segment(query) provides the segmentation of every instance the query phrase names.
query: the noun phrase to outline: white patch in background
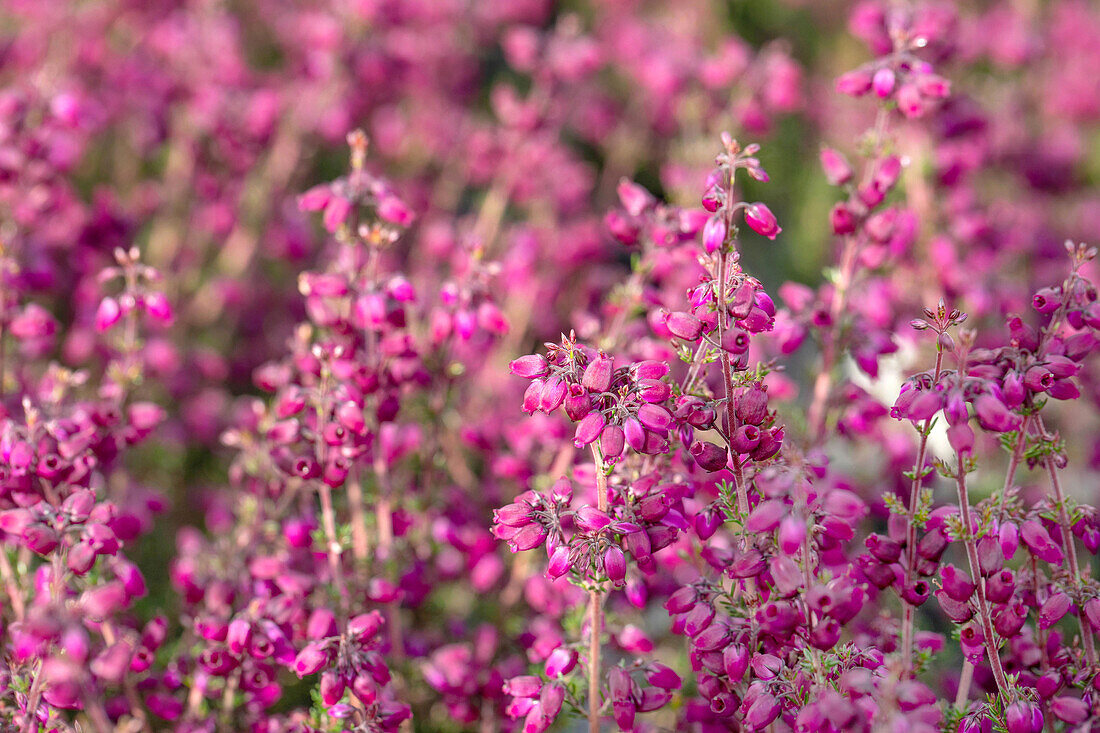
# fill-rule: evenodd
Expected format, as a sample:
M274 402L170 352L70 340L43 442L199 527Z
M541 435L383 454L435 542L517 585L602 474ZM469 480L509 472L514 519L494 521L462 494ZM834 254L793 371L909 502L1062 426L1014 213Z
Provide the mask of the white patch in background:
M888 408L894 404L906 379L920 370L920 365L916 363L922 352L910 340L899 340L897 352L879 358L879 376L873 379L861 370L850 357L845 359L845 373L852 383L864 390ZM938 417L929 437L928 446L933 456L945 460L954 459L954 452L947 438L946 431L947 425L942 413L938 413ZM891 418L890 421L902 427L916 439L916 434L908 421L898 421Z

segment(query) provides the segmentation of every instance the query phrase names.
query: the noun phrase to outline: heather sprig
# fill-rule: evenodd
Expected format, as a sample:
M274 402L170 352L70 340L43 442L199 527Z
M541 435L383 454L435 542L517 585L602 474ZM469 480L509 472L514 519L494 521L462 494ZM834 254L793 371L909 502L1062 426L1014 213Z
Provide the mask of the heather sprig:
M922 0L730 5L542 0L179 3L43 0L4 3L0 104L0 731L346 732L607 730L990 731L1088 730L1100 720L1097 470L1097 272L1095 239L1100 13L1086 2L954 4Z

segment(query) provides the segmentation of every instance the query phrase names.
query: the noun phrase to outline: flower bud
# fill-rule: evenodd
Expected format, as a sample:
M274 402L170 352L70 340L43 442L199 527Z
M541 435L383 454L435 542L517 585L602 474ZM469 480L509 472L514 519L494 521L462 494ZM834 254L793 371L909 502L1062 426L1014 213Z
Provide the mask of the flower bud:
M973 429L966 423L951 426L947 430L947 435L949 443L954 451L960 455L968 455L972 453L974 444L975 436Z
M646 674L646 678L649 683L655 687L667 690L680 689L682 686L682 681L678 675L670 668L663 664L654 661L650 666L652 670Z
M896 155L889 155L882 158L879 162L874 172L874 186L879 190L884 192L890 190L897 182L900 176L902 168L902 160Z
M546 360L543 356L535 354L524 356L510 362L510 370L512 374L529 379L547 375L549 371L549 366Z
M1019 533L1016 524L1010 521L1005 521L1000 525L999 532L999 541L1002 552L1006 560L1012 559L1018 547L1019 541Z
M761 730L767 727L778 718L781 708L777 699L769 693L764 692L753 698L746 695L745 703L749 703L745 713L745 723L754 730Z
M544 720L553 721L561 710L565 695L565 689L560 683L552 683L544 686L540 695L540 701L541 714Z
M1059 592L1050 596L1042 605L1039 610L1038 619L1038 624L1041 629L1046 629L1051 627L1068 613L1072 604L1070 597L1065 592Z
M775 216L765 204L757 202L747 206L745 210L745 220L750 227L759 234L773 240L782 231L778 224Z
M961 390L952 390L946 400L944 407L944 413L949 425L953 426L967 422L970 416L967 408L967 404Z
M908 680L899 683L896 688L896 695L899 708L906 713L925 706L935 705L936 696L928 686L914 680Z
M620 667L612 667L608 672L608 689L611 700L616 721L622 730L630 730L634 728L635 707L632 701L632 691L633 685L628 672Z
M973 616L973 610L969 604L956 601L949 596L941 589L934 594L939 602L941 608L950 620L957 625L961 625L967 623Z
M761 430L755 425L742 425L734 434L731 440L731 448L739 454L747 454L753 452L760 444L762 437Z
M753 656L750 666L757 678L766 680L773 679L781 672L783 665L782 661L777 656L770 654L757 654Z
M726 450L715 444L708 442L700 441L696 441L690 446L690 451L697 464L706 471L713 472L723 469L727 463L727 454Z
M727 352L736 355L744 354L748 349L750 345L750 336L748 332L739 328L732 328L723 332L721 343L721 348Z
M579 448L586 446L595 441L601 434L605 426L606 421L602 413L598 412L590 412L577 424L574 441L574 445Z
M830 214L830 220L832 229L835 235L841 236L853 233L856 229L857 223L856 219L850 208L845 203L837 203L833 208Z
M950 94L950 81L938 75L930 73L921 73L916 78L916 84L921 95L937 100L945 98Z
M623 424L623 430L627 444L634 450L639 452L643 452L646 444L647 436L647 432L638 419L634 417L628 417Z
M94 325L97 331L104 332L108 330L119 321L122 315L121 308L117 300L111 297L105 297L100 303L97 309L94 320Z
M1043 726L1043 716L1038 707L1023 701L1018 701L1005 706L1005 723L1007 733L1040 733Z
M352 207L352 203L342 196L332 195L325 206L322 219L323 224L327 231L335 233L348 218L351 213Z
M800 550L807 534L806 522L790 515L782 520L779 527L778 536L779 544L781 551L788 555L793 555Z
M376 610L370 612L358 615L349 620L347 628L349 634L362 643L366 643L375 637L381 629L384 622L381 613Z
M666 362L654 360L644 360L637 363L633 366L636 379L661 379L670 373L670 367Z
M927 600L931 593L931 588L927 581L923 580L915 580L905 587L901 595L903 600L914 606L920 606Z
M894 71L889 68L884 67L877 70L874 75L872 81L872 87L876 95L882 98L888 98L893 91L896 79Z
M662 494L651 494L642 498L637 505L637 510L638 516L648 522L656 522L662 519L668 512L668 499Z
M590 391L600 393L608 391L610 387L613 370L613 359L601 354L587 365L583 374L581 384Z
M669 398L671 394L671 388L669 384L658 380L638 380L637 384L639 389L638 394L645 401L649 403L659 403L663 402Z
M1063 296L1060 289L1047 287L1039 290L1035 293L1032 299L1032 305L1035 310L1042 314L1054 313L1062 304L1063 300Z
M986 535L977 541L977 546L979 565L979 571L983 576L988 577L998 572L1003 568L1004 562L1004 557L1000 549L997 539L990 535Z
M558 578L569 572L571 566L569 549L567 545L560 545L554 549L549 558L547 570L547 576L552 579Z
M942 586L945 593L954 600L960 602L967 602L975 591L976 586L969 574L953 565L943 565L941 572Z
M744 424L759 425L763 422L767 415L768 401L767 391L758 385L749 389L742 394L735 398L735 409L737 418Z
M1071 724L1078 724L1083 722L1088 718L1090 711L1089 705L1081 699L1066 696L1062 696L1051 700L1049 708L1052 715L1062 721Z
M866 537L865 544L868 549L875 558L884 563L890 564L898 561L900 557L902 548L900 543L885 536L878 534L873 534Z
M756 286L750 280L746 279L734 292L732 301L727 305L731 316L735 319L743 319L747 317L754 306L756 301Z
M26 526L22 533L23 544L32 551L41 555L47 555L59 546L60 536L56 530L45 524L36 522Z
M733 578L754 578L762 573L766 568L766 561L760 552L756 550L749 550L739 554L727 570L727 575Z
M1009 601L1015 593L1015 578L1013 572L1008 569L1005 569L993 574L987 579L986 586L986 594L989 601L996 603L1004 603Z
M171 323L173 319L173 310L166 296L160 292L149 292L143 298L143 306L150 317L155 321L163 325L167 325Z
M924 114L927 107L926 103L917 85L912 83L904 83L898 90L896 97L897 106L904 116L911 119L920 117Z
M1005 432L1018 429L1021 423L1021 417L1009 411L1001 400L991 394L982 394L974 401L975 413L984 429L996 432Z
M880 590L890 586L896 581L896 575L890 565L883 564L869 555L861 555L858 559L859 568L870 583Z
M618 546L612 545L605 553L603 558L605 570L610 581L617 587L622 585L625 578L626 570L625 557L623 552Z
M1015 602L1004 606L993 615L993 627L999 635L1007 639L1014 637L1022 628L1027 617L1028 609L1021 603Z
M727 230L724 214L719 213L712 216L708 219L703 231L703 242L706 252L709 254L716 252L722 247L725 242Z
M638 407L637 416L638 420L648 429L658 432L668 431L673 425L673 418L667 409L659 405L651 404L644 404Z
M227 632L226 643L229 649L233 654L242 655L249 649L252 636L252 626L246 619L238 618L230 622Z
M1035 687L1040 696L1046 701L1050 698L1062 687L1062 676L1060 672L1049 668L1045 673L1036 678Z
M1004 405L1010 409L1015 409L1022 405L1026 397L1026 389L1022 378L1018 372L1014 371L1010 371L1005 374L1001 387L1001 393L1004 399Z
M839 93L856 97L864 95L871 89L872 83L872 78L870 73L862 68L845 73L837 79L836 85L836 89Z
M324 467L322 473L322 479L326 485L332 488L337 488L343 485L350 470L350 463L348 459L337 455L328 461Z
M414 220L415 216L411 209L402 201L392 194L388 194L381 197L378 202L376 209L379 217L387 222L401 226L408 226Z
M1024 383L1027 388L1033 392L1038 393L1044 392L1048 390L1054 385L1055 379L1053 374L1043 366L1035 365L1028 369L1024 376Z
M540 694L542 686L542 682L537 676L529 675L512 677L503 684L503 692L514 697L523 698L532 698L536 697Z
M81 576L90 571L94 564L97 556L95 549L88 542L80 542L73 546L68 553L67 564L70 570L77 576Z
M547 677L553 679L556 677L569 674L576 667L578 660L578 654L576 650L569 649L565 647L558 647L549 656L546 661L544 670Z
M68 660L58 657L52 657L45 660L42 664L38 673L46 683L42 698L49 704L57 707L72 708L78 705L81 695L81 673L79 667ZM34 729L29 724L26 729Z
M602 454L606 458L615 458L621 455L625 447L625 434L623 428L617 425L606 425L600 436L600 446Z
M927 560L938 561L947 548L947 539L939 529L933 529L932 532L926 534L916 545L916 554Z
M1059 565L1063 562L1064 555L1062 549L1056 545L1043 525L1038 520L1030 519L1022 523L1020 527L1020 537L1031 552L1039 558L1049 563Z
M324 705L331 707L337 704L343 696L346 686L343 678L334 671L328 670L322 674L320 685L320 692L322 701Z
M704 541L712 537L723 524L725 517L721 510L714 506L712 506L698 513L695 517L693 522L695 531L698 537Z
M183 702L170 695L162 693L152 693L145 698L145 703L149 710L159 717L170 721L175 720L183 713Z
M832 618L828 618L823 621L818 622L811 631L810 636L810 641L811 645L818 649L825 651L833 648L840 640L842 633L842 628L837 620Z
M638 217L654 200L653 196L643 187L623 177L619 182L617 189L618 196L623 206L631 216Z
M754 533L763 533L770 532L777 528L783 518L789 514L789 508L782 501L775 499L770 499L762 502L751 511L745 522L746 531Z
M69 515L69 521L79 524L87 521L88 517L92 509L96 504L96 493L88 489L76 489L73 493L68 495L67 499L62 504L62 510Z
M311 613L306 626L306 638L316 641L319 641L337 633L336 618L334 613L330 609L318 607Z
M750 655L748 650L743 644L737 643L733 643L726 647L723 653L723 664L725 672L733 682L737 682L742 679L750 664Z
M533 523L521 528L514 532L510 538L509 542L514 552L520 552L534 549L542 545L545 541L547 537L547 531L542 525Z
M104 649L92 662L90 666L91 672L102 681L114 683L120 682L129 668L133 649L128 642L118 641Z
M88 636L84 629L79 627L71 626L64 631L61 637L59 645L66 655L78 663L83 664L86 660L89 653L89 641Z
M1100 631L1100 599L1096 598L1092 598L1084 603L1083 610L1086 619L1095 631Z
M582 531L593 532L601 530L607 527L611 524L611 518L604 512L593 506L585 506L577 511L575 519L577 525Z
M668 329L674 336L687 341L694 341L698 340L702 333L703 323L699 318L686 312L673 312L668 314L665 320L665 324Z
M846 158L839 152L830 148L822 148L820 155L820 161L826 177L831 186L840 186L846 184L852 179L853 171Z
M554 411L563 404L567 391L567 385L561 378L555 375L549 378L542 387L539 403L539 409L548 414Z

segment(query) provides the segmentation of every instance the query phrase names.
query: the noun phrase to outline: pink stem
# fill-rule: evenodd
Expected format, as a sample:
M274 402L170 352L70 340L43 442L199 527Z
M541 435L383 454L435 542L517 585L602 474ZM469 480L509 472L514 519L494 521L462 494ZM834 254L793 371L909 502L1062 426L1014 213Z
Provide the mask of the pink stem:
M736 428L736 418L733 394L732 370L729 352L719 348L725 396L726 420L726 434L728 439L732 439L733 432ZM723 250L719 260L718 287L718 303L719 307L717 323L718 341L721 345L725 328L727 297L728 253ZM750 510L739 457L730 449L734 470L734 486L737 498L739 512L742 520L747 517Z
M909 504L906 545L908 554L905 581L907 588L911 581L915 566L917 541L916 536L917 528L914 519L918 511L929 432L931 424L931 418L924 420L916 461L914 465ZM912 655L915 609L911 604L903 601L904 607L902 635L903 671L907 676L912 670ZM933 380L933 384L938 382L942 368L943 358L943 351L937 347L937 354Z
M957 482L958 498L963 528L963 539L968 558L971 575L975 580L979 615L987 654L998 689L1003 696L1007 694L1009 688L999 655L995 639L988 602L986 596L984 579L981 575L977 546L973 533L969 500L965 477L964 464L961 454L957 454Z
M589 590L589 619L590 627L588 677L588 694L589 708L588 717L590 733L599 733L599 722L601 702L600 695L602 614L603 592L597 589ZM597 508L605 513L608 507L607 496L607 477L602 456L598 448L593 444L593 454L596 472Z
M1082 584L1081 576L1071 524L1065 506L1065 495L1060 482L1057 469L1052 458L1048 456L1044 462L1051 480L1051 485L1057 505L1063 546L1074 587L1080 596ZM1079 614L1078 619L1085 648L1085 657L1090 667L1096 666L1096 655L1095 644L1091 628L1083 614ZM1041 418L1039 418L1039 430L1045 433Z

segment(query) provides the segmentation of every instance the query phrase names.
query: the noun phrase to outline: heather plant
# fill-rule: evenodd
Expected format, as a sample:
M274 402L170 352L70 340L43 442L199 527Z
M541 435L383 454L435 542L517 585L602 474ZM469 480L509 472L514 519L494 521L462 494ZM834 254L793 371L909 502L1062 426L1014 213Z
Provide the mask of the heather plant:
M956 4L931 1L824 3L555 2L548 0L175 3L38 1L0 7L0 731L639 731L1080 731L1100 727L1097 465L1097 135L1100 14L1085 2Z

